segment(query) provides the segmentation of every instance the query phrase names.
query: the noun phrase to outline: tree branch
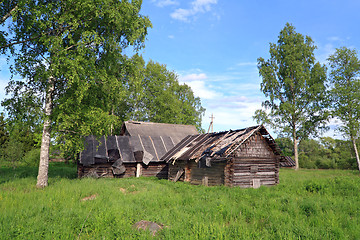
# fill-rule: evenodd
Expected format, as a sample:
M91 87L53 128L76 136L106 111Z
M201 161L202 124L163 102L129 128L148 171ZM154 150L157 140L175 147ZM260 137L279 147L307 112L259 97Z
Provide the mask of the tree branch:
M0 49L3 49L8 48L15 45L24 43L34 40L38 38L40 38L41 35L39 35L35 36L35 37L20 41L14 42L9 43L3 46L0 46Z
M17 5L9 11L6 15L2 17L0 24L4 23L7 19L8 18L11 16L12 12L16 10L18 7L18 5Z

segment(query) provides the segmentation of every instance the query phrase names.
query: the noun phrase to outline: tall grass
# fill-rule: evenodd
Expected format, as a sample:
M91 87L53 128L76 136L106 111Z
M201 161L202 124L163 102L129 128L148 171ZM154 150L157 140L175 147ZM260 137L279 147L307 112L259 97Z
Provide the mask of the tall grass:
M0 168L0 239L182 239L360 239L360 177L355 171L325 170L301 170L296 172L292 170L280 170L280 184L274 187L262 187L258 189L250 189L230 188L222 186L215 187L195 186L180 182L176 183L152 178L104 179L76 179L76 167L59 164L50 166L50 174L49 187L42 190L35 188L37 169L16 169ZM133 224L141 220L153 221L165 225L164 229L158 232L154 238L149 231L139 231L133 228ZM95 196L93 200L81 200L90 196Z

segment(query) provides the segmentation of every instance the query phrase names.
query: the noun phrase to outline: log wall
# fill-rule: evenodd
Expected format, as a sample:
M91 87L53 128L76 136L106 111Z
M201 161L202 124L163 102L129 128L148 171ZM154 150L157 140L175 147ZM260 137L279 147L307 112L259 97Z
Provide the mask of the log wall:
M120 175L114 175L112 171L112 163L97 163L90 166L84 166L78 163L78 168L77 170L79 178L87 176L98 177L108 177L112 178L115 177L119 178L134 177L136 176L137 163L125 163L124 165L126 169L125 173ZM141 162L141 176L154 176L160 178L167 179L168 171L168 167L166 163L151 163L147 166Z
M146 166L145 164L142 164L142 167L141 176L151 177L152 176L163 179L167 179L168 177L168 164L164 163L150 163Z
M199 168L197 163L194 161L175 161L175 165L169 164L169 180L174 180L179 170L184 169L184 174L180 177L178 181L182 181L189 182L195 185L206 185L208 186L223 185L225 180L224 169L226 165L226 162L220 162L212 163L212 166L210 167Z
M189 174L191 170L188 166L187 161L176 161L174 165L170 163L168 167L168 179L172 181L174 181L175 178L179 170L184 169L185 171L185 172L178 180L178 181L189 181L190 177L189 178ZM185 176L186 176L186 180L185 180Z
M250 187L258 187L261 185L267 185L269 186L279 184L279 156L275 155L264 138L260 134L256 134L246 141L235 153L232 160L228 162L229 167L227 169L226 175L231 186Z
M179 181L184 181L199 185L200 184L212 186L213 185L237 186L246 188L251 187L259 187L263 185L271 186L279 183L279 156L275 155L273 151L269 146L264 137L260 134L255 134L233 152L230 157L222 162L212 162L210 167L199 168L199 164L192 160L183 161L177 160L174 165L170 164L169 167L169 180L174 180L179 170L184 170L184 174L179 179Z

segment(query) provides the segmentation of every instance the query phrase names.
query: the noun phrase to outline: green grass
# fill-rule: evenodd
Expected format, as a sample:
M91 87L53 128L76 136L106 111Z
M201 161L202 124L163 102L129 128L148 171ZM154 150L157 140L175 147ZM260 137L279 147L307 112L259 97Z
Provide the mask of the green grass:
M208 239L360 239L360 177L356 171L327 170L280 170L280 184L274 187L262 187L258 189L249 189L195 186L180 182L176 183L152 178L102 179L76 179L76 167L59 163L50 165L49 187L42 190L35 188L37 168L0 168L0 239ZM139 231L133 228L133 224L141 220L153 221L167 226L154 237L147 231ZM93 195L97 196L94 200L80 201L84 198Z

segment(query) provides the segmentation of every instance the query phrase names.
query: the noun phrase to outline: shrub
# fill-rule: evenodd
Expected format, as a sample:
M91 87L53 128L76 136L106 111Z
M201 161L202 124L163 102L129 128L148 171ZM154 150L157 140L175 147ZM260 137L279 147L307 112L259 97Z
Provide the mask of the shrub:
M23 158L23 162L27 165L32 166L37 166L39 162L40 156L40 149L38 148L36 148L31 150L26 153L25 154Z
M4 151L3 152L5 160L9 162L14 169L18 164L24 155L24 144L11 137L8 142L5 143Z

